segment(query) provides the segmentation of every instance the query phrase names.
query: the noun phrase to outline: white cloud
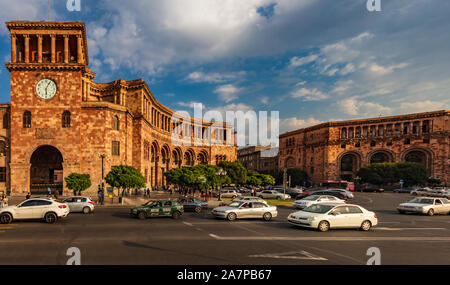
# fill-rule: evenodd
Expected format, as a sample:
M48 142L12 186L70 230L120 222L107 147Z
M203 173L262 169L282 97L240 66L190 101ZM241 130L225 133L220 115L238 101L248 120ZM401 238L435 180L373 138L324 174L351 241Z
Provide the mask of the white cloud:
M435 111L443 109L449 108L450 105L448 99L446 102L442 101L438 102L439 101L435 101L425 100L427 101L411 102L405 102L400 104L399 109L401 112L410 113L414 113L431 111Z
M306 119L299 119L296 117L289 117L291 118L282 119L280 122L280 132L282 133L308 127L322 123L323 122L319 120L312 117L310 117Z
M292 99L293 98L300 98L304 100L302 101L318 101L323 100L329 98L329 96L321 91L315 88L311 89L308 89L303 87L293 91L291 94Z
M381 116L390 115L393 111L393 109L374 102L364 101L360 101L354 98L348 98L337 102L337 106L340 111L347 115L365 117L378 116L383 115Z
M319 56L315 54L300 58L298 57L292 57L290 61L290 66L295 67L301 66L315 61Z
M375 63L374 63L369 67L369 71L377 75L386 75L391 73L396 69L401 69L407 66L409 64L405 63L402 63L394 65L388 66L381 66Z
M237 72L219 73L215 72L211 73L205 73L200 71L196 71L191 73L185 78L185 80L197 83L221 83L226 81L235 80L242 80L242 78L246 75L246 71Z
M261 102L266 105L269 103L269 97L267 96L262 96L261 98Z
M237 88L237 87L231 84L228 84L217 87L214 92L214 93L218 94L218 98L222 101L228 103L238 98L238 94L241 92L241 88Z

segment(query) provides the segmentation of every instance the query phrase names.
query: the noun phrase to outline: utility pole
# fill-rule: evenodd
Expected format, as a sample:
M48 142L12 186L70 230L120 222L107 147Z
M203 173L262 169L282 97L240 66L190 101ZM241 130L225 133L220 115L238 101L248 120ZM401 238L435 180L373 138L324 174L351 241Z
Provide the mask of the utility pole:
M48 21L50 21L50 0L48 0Z

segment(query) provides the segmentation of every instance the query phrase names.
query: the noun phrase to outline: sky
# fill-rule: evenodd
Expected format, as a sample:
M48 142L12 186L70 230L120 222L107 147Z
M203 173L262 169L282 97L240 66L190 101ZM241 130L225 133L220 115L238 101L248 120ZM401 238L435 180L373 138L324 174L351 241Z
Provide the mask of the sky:
M156 99L173 110L185 110L193 114L192 106L195 102L203 104L205 110L279 111L279 123L280 133L314 125L322 122L412 113L448 109L450 105L450 16L450 0L381 0L381 11L369 12L366 7L367 0L132 0L125 1L81 0L81 11L68 11L66 0L51 0L50 19L61 21L79 20L86 23L90 68L97 73L95 82L102 83L120 79L132 80L143 77ZM12 20L48 20L47 0L0 0L0 19L2 23ZM10 102L9 71L2 65L0 69L0 102ZM10 39L3 23L0 27L0 57L7 63L10 59Z

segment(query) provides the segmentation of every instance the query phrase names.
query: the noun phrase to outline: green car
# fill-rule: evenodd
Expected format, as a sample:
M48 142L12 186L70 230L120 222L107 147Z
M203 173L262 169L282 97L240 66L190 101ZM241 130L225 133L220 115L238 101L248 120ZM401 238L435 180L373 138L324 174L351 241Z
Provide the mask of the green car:
M171 216L172 218L177 219L184 213L184 207L179 203L175 201L167 200L156 200L154 201L150 201L140 206L135 207L130 210L130 215L133 217L137 217L140 219L145 219L148 217Z

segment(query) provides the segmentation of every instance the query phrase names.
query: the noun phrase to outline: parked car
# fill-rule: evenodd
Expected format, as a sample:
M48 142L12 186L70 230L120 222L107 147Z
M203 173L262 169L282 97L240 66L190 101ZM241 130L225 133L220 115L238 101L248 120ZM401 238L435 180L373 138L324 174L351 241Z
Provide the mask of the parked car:
M419 189L411 191L410 194L416 196L427 196L431 194L432 193L430 188L419 188Z
M227 206L214 208L212 211L213 215L218 218L223 218L232 221L242 218L261 218L265 220L265 221L269 221L278 214L276 206L269 206L266 202L254 201L249 202L245 201L234 201Z
M180 197L177 202L182 205L183 205L184 209L184 211L193 211L197 213L199 213L203 210L208 208L208 202L201 200L195 197Z
M362 185L357 189L361 192L375 192L380 193L384 192L384 188L374 185L368 184L364 184L366 185Z
M258 193L257 192L257 197L260 197L264 199L274 199L283 200L290 199L291 197L290 195L281 193L275 190L265 190Z
M344 200L339 199L333 196L325 195L311 195L309 196L299 200L294 201L293 206L295 208L301 209L305 208L314 204L321 203L333 202L334 203L346 203L346 201Z
M290 224L297 226L312 228L316 228L320 231L324 232L334 228L358 228L364 231L367 231L378 224L378 219L375 213L367 210L361 206L350 204L343 205L339 203L319 203L307 207L300 211L290 214L287 219Z
M303 193L303 189L299 188L287 188L285 192L287 194L291 196L291 197L295 197ZM278 191L282 193L284 192L282 191Z
M410 192L415 191L419 189L418 187L406 187L404 188L398 188L393 190L394 193L412 193Z
M296 197L296 200L304 199L306 197L313 195L328 195L333 196L339 198L337 199L345 200L347 199L347 195L344 193L340 191L332 190L324 190L322 191L315 191L305 195L304 193Z
M417 197L405 203L400 204L397 208L399 213L413 213L426 214L430 216L437 214L450 214L450 201L445 198L421 197Z
M354 198L354 194L351 191L343 189L339 189L335 188L337 189L328 189L323 191L325 192L329 192L327 191L334 192L338 192L342 193L345 197L347 199L352 199Z
M265 200L259 197L251 196L240 196L232 200L235 201L250 201L265 202Z
M220 192L221 198L233 198L233 199L239 196L241 196L242 195L235 190L227 189L222 189Z
M140 206L134 207L130 210L130 215L133 217L137 217L140 219L145 219L149 217L171 216L172 218L177 219L184 213L184 209L183 205L175 201L167 200L156 200L154 201L150 201Z
M58 219L67 217L70 211L68 204L58 200L53 199L39 198L32 198L24 201L17 205L0 208L0 222L3 224L8 224L16 220L30 220L34 219L39 220L43 220L48 223L55 223Z
M72 197L65 198L64 197L63 202L68 203L69 208L71 213L77 212L81 212L85 214L88 214L93 212L95 208L95 203L88 197L78 196L74 196Z

